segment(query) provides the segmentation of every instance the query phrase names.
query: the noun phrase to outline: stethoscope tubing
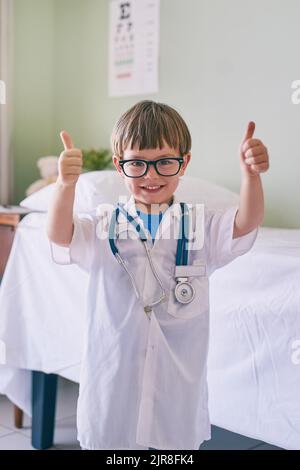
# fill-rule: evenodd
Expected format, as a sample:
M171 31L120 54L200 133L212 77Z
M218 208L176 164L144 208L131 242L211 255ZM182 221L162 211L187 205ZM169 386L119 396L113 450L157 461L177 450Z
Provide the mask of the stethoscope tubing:
M161 289L161 295L159 299L153 302L146 307L143 308L149 317L148 312L151 311L152 307L157 305L164 301L167 297L166 293L161 280L158 275L153 262L147 242L148 239L140 224L119 204L112 215L109 230L109 240L111 251L119 263L126 271L130 278L136 294L137 298L140 299L140 295L133 275L126 265L120 254L115 242L116 238L115 230L120 212L127 218L128 222L133 224L144 247L152 272ZM177 244L176 257L176 266L186 266L188 263L188 251L187 246L188 240L186 234L188 227L188 214L185 203L180 203L182 213L180 223L179 236ZM184 283L190 285L187 279L181 278L177 288L184 284ZM176 294L177 290L175 288L175 296L179 302L180 301ZM189 303L187 302L181 302L182 303Z

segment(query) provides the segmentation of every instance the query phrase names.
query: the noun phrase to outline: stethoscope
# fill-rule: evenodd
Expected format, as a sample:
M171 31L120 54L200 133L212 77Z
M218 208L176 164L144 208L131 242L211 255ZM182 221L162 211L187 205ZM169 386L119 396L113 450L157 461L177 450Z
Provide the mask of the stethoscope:
M125 270L129 276L138 299L140 299L140 297L133 274L129 270L125 262L121 256L115 242L116 238L115 230L119 215L121 213L125 216L129 223L133 225L143 245L153 274L161 289L161 294L160 298L144 307L144 310L148 317L151 312L153 307L166 300L167 296L161 281L154 266L151 256L149 247L147 243L147 237L141 225L124 209L123 205L119 203L112 215L109 230L109 240L111 251L119 263ZM188 223L189 217L187 204L183 203L180 203L181 210L180 229L180 237L178 238L176 256L176 266L188 266L188 239L186 235L189 226ZM195 296L195 292L194 288L187 277L181 275L180 277L175 277L176 283L174 291L174 295L177 301L182 304L186 304L191 303Z

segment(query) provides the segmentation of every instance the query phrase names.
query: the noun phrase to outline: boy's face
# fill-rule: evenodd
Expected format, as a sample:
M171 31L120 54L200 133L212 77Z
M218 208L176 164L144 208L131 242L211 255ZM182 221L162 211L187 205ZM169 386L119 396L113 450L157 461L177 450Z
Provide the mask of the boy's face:
M117 170L121 175L124 178L126 186L133 196L136 202L148 206L152 204L161 204L170 202L179 182L179 177L183 175L192 155L189 153L183 156L184 161L179 172L173 176L162 176L157 173L154 166L150 164L148 171L144 176L136 178L127 177L123 172L119 164L120 158L114 155L113 158L113 162ZM181 157L179 150L172 148L165 144L163 148L148 149L140 150L136 148L130 149L125 149L122 160L130 160L141 159L149 161L157 160L161 158L174 157Z

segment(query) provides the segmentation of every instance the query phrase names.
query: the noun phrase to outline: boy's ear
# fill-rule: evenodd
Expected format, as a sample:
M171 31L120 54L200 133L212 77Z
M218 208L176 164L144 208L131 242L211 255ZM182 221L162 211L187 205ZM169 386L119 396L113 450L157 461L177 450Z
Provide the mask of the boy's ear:
M121 175L122 176L123 176L123 172L119 164L120 157L116 156L117 155L112 155L112 160L114 165L116 169Z
M182 176L184 174L187 167L190 161L191 157L191 152L186 153L188 154L183 155L184 161L180 171L180 176Z

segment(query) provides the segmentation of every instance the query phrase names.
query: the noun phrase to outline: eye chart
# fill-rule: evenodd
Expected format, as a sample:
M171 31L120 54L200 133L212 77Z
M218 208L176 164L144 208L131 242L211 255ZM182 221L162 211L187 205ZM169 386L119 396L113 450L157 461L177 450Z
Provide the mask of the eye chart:
M159 38L160 0L110 0L109 37L109 96L113 97L153 93L158 93L158 72Z

